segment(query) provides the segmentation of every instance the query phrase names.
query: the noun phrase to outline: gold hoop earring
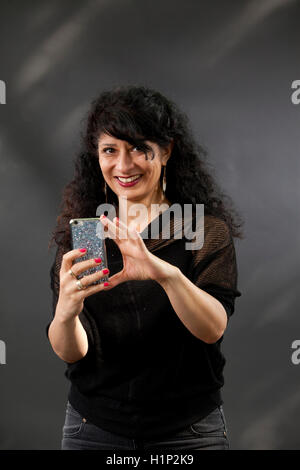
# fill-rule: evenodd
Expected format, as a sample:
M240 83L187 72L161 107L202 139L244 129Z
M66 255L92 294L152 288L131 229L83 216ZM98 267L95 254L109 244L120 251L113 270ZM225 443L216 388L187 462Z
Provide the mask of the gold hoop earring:
M166 187L166 166L164 166L163 181L163 189L162 187L163 191L163 195L165 195Z

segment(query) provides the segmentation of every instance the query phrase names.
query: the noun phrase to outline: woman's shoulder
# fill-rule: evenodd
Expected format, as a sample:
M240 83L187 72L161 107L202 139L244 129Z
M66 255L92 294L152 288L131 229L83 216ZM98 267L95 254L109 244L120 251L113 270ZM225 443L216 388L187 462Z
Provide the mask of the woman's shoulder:
M204 255L204 253L209 254L225 247L232 243L232 238L228 224L222 219L211 214L205 214L200 220L194 219L195 231L195 239L202 237L202 244L200 249Z
M204 216L204 228L207 235L214 236L218 239L222 238L227 240L228 241L230 240L231 236L229 227L227 223L227 222L220 218L210 214L208 214Z

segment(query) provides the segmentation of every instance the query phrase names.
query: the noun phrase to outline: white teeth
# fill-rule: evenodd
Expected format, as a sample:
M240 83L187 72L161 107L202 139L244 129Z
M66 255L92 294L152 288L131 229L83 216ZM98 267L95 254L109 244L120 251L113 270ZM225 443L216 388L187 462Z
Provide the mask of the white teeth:
M125 178L117 177L119 181L124 182L122 183L126 183L134 181L138 179L138 177L139 179L141 175L136 175L138 176L128 177L130 178Z

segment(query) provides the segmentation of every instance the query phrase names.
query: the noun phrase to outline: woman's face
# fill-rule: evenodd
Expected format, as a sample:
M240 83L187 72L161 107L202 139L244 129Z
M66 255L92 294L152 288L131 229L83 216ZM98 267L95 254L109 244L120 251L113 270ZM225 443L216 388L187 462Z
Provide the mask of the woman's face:
M157 144L149 141L145 141L152 149L155 156L152 160L151 152L149 152L147 161L143 151L127 142L116 138L102 132L98 141L99 163L104 178L107 184L118 197L126 197L130 201L139 202L148 205L152 203L159 203L161 198L160 176L162 169L162 165L166 165L171 152L171 143L166 149L161 147Z

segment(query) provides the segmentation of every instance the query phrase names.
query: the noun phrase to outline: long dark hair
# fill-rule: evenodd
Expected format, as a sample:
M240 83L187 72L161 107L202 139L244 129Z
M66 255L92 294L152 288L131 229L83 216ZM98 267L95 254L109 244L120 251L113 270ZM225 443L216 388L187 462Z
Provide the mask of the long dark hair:
M82 150L75 160L75 171L74 178L64 187L61 205L61 212L57 218L57 223L49 243L49 249L54 242L65 252L71 249L69 222L71 218L95 217L97 207L105 202L104 181L99 163L98 150L98 143L99 135L103 132L142 148L148 158L146 140L154 142L162 147L167 146L173 139L173 149L166 168L166 197L172 203L187 204L204 204L206 214L211 214L225 221L228 226L233 237L244 238L241 228L244 222L233 206L231 198L222 192L213 176L213 170L207 160L207 153L205 149L195 142L189 124L187 116L170 100L155 90L141 86L125 86L102 92L99 97L92 102L87 118L86 130L82 138ZM107 186L108 194L108 202L118 204L117 196Z

